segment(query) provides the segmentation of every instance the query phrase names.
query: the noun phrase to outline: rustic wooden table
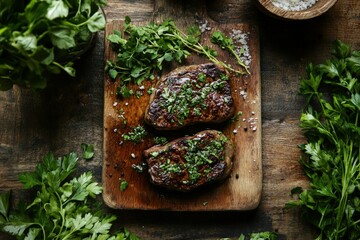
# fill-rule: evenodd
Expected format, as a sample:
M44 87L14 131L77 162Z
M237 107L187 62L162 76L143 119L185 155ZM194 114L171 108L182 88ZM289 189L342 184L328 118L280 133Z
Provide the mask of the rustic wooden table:
M304 75L306 65L310 62L319 63L329 57L331 45L334 40L339 39L352 45L354 49L360 49L359 33L360 25L360 2L356 0L339 1L329 12L315 19L297 22L275 20L258 11L252 0L210 0L206 1L154 0L108 0L108 6L103 9L108 20L123 19L127 14L135 21L149 20L156 14L186 16L205 11L213 20L223 23L240 23L244 22L257 25L259 29L261 46L260 57L261 66L262 130L263 191L260 206L255 210L243 212L168 212L116 210L106 209L118 216L117 226L124 226L143 239L216 239L227 237L236 239L241 233L264 231L277 231L282 239L313 239L315 235L311 227L301 222L300 214L295 210L284 209L284 204L291 199L290 191L294 186L307 186L307 181L298 162L300 153L297 147L304 139L298 127L299 119L304 101L298 94L300 76ZM38 94L15 87L12 91L0 92L0 192L12 189L15 202L27 195L22 189L17 177L20 172L32 171L35 166L49 150L61 155L73 150L80 153L80 144L84 142L94 144L96 153L95 157L92 161L82 162L78 171L94 171L97 180L101 181L103 153L103 108L104 88L103 84L104 68L104 32L97 36L96 46L76 65L78 71L76 79L60 76L56 77L45 92ZM6 239L5 235L0 235L0 239Z

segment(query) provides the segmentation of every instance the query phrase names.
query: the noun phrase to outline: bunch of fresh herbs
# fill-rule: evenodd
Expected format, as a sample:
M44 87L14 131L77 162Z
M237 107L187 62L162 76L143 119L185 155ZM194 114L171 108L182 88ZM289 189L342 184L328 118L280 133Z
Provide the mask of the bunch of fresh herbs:
M71 76L75 76L75 70L73 67L73 61L89 47L92 40L93 34L104 28L105 24L105 19L99 9L106 4L106 0L56 0L0 0L0 90L10 90L15 84L24 87L29 87L33 89L42 89L46 87L48 74L57 74L64 71Z
M301 163L310 181L310 189L295 188L291 193L298 193L298 200L289 202L287 206L300 207L306 220L316 226L320 233L317 239L346 239L351 240L360 239L360 164L359 160L360 148L360 129L359 125L360 105L360 85L359 81L360 73L360 51L353 51L350 46L338 40L334 45L332 52L332 58L324 63L315 66L310 64L307 70L307 76L301 80L300 93L307 97L307 105L300 119L300 125L307 139L307 143L299 146L304 153Z
M137 240L138 238L126 230L111 235L109 232L113 221L117 218L112 215L107 215L102 212L101 206L96 199L97 195L101 194L102 188L98 183L93 180L93 176L91 172L82 173L79 177L69 179L70 175L75 171L78 158L75 153L70 153L62 157L57 158L51 153L44 157L43 162L38 164L34 172L24 173L19 176L20 180L26 189L36 190L36 195L31 203L22 203L15 209L10 208L10 193L0 194L0 230L15 236L19 239L59 239L63 240L68 239L93 239L100 240L104 239L123 240ZM88 147L83 155L88 159L90 153Z
M226 68L227 70L245 75L246 71L242 69L234 69L228 64L217 59L217 52L209 47L201 44L201 32L198 26L189 26L187 33L182 32L175 24L173 20L165 20L160 24L152 22L145 26L137 26L131 23L131 19L126 17L124 23L123 31L115 30L113 34L109 35L108 39L112 45L113 49L117 54L115 61L107 60L106 70L112 80L120 78L122 84L119 88L118 95L128 97L129 91L125 85L130 82L140 85L144 80L153 80L155 72L161 72L165 64L173 61L180 63L193 52L205 56L211 61Z

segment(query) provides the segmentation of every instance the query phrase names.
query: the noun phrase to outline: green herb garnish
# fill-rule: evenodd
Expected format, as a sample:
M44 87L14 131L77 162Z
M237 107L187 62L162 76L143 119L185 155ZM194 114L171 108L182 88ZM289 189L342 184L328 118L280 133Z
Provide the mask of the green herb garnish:
M135 143L138 143L142 141L143 139L147 134L147 133L144 127L140 125L139 125L133 129L133 130L128 133L123 135L124 140L127 141L131 141Z
M230 120L231 122L235 122L239 120L239 117L243 116L242 115L242 111L238 111L237 114L232 116Z
M219 79L210 83L202 82L193 83L189 80L183 83L180 88L175 90L165 87L159 99L160 104L159 105L160 107L172 115L172 120L178 122L181 126L185 120L192 116L200 116L203 110L207 109L208 105L206 101L210 93L218 91L223 89L226 81ZM167 81L171 81L170 77Z
M162 145L168 142L167 138L165 137L160 137L156 136L155 138L154 136L154 141L155 145Z
M127 86L123 85L122 86L117 88L117 92L116 92L118 96L125 98L129 98L130 96L134 95L134 91L133 90L128 88Z
M345 239L360 239L360 200L359 195L360 187L360 164L359 160L360 146L360 129L359 125L360 105L360 84L358 79L360 75L360 51L352 51L350 47L340 41L336 41L332 51L332 58L324 63L315 66L310 64L307 69L307 76L300 81L300 93L307 97L307 105L300 119L300 125L308 142L299 146L304 153L304 157L300 161L310 181L311 189L296 188L291 192L298 195L298 200L289 202L287 206L292 207L296 206L301 208L303 215L307 221L314 224L320 233L317 239L332 239L336 240Z
M120 191L122 191L122 192L126 190L128 186L128 182L124 179L121 179L120 182Z
M76 153L71 153L59 158L50 153L44 157L43 162L38 164L34 172L24 173L19 177L25 188L36 192L35 197L31 203L22 203L14 209L10 207L10 193L0 194L0 231L16 236L19 239L124 239L138 239L136 236L125 230L114 235L109 234L112 222L116 220L116 216L112 215L107 215L101 211L101 204L96 200L96 196L102 193L102 187L98 183L93 181L93 176L91 172L82 173L79 177L69 179L69 177L75 170L78 159Z
M164 174L182 174L184 171L189 177L189 181L182 182L185 184L193 184L197 182L201 176L202 173L207 174L211 173L211 168L209 167L212 163L223 160L223 154L225 143L229 140L224 136L219 139L208 140L205 142L199 138L189 139L183 142L183 150L186 152L183 157L186 161L183 163L172 162L168 156L166 151L164 152L152 152L150 156L158 157L163 159L163 163L158 166L164 171Z
M241 70L235 70L229 65L217 59L217 53L208 47L201 44L200 39L201 33L199 28L194 26L190 27L187 34L182 33L172 20L166 20L159 24L152 22L145 26L138 26L131 24L130 18L126 16L123 33L117 30L106 38L110 41L117 56L115 62L107 61L106 69L111 79L115 79L120 78L121 86L125 85L129 82L135 83L140 85L142 81L154 79L154 71L161 72L165 63L168 63L173 61L181 63L186 58L193 52L199 54L205 55L211 61L226 68L230 71L242 74L246 73Z

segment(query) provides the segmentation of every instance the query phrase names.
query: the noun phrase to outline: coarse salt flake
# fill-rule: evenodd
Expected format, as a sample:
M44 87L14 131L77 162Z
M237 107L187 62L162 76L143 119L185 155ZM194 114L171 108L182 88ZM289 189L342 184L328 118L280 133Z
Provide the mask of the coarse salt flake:
M287 11L302 11L307 9L313 6L317 1L318 0L271 0L272 3L277 7Z

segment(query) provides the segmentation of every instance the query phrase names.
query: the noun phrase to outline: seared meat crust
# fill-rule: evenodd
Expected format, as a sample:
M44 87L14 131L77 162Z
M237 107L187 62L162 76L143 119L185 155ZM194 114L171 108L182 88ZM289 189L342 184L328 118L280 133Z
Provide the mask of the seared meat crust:
M159 186L172 190L187 192L204 185L211 183L220 181L226 178L230 173L233 165L232 160L234 153L234 148L231 140L220 132L215 130L205 130L194 135L181 138L172 141L162 146L158 145L152 147L144 151L144 156L147 162L152 183Z
M159 80L150 98L149 104L145 113L145 122L150 125L159 130L172 130L181 128L185 126L197 123L215 123L222 122L230 118L234 111L234 106L227 75L223 68L212 63L207 64L193 65L178 68L164 76Z

